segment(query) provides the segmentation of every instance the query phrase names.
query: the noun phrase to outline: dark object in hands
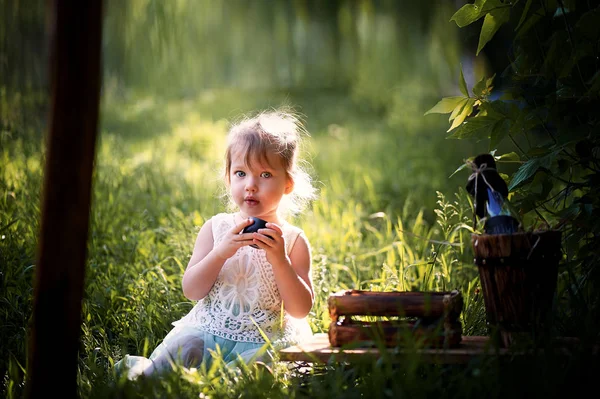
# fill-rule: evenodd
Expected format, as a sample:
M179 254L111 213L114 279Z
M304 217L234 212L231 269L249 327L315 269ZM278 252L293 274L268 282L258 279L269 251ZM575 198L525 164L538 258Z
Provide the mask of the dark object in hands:
M243 229L242 233L253 233L258 231L259 229L266 228L266 223L269 223L268 222L262 219L255 217L251 217L249 218L253 220L253 224L252 224L248 226ZM251 244L250 246L254 248L259 249L259 247L255 244Z
M496 168L496 164L493 155L485 153L477 156L472 163L473 174L470 176L466 186L467 191L474 197L475 213L479 218L485 217L487 203L491 200L488 196L488 188L498 192L504 200L508 197L508 188L506 183L499 174Z

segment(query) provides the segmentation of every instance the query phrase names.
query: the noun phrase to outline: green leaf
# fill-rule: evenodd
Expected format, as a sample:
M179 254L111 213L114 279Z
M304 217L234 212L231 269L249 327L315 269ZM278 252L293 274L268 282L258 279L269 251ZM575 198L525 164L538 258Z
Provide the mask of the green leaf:
M472 98L468 98L463 108L458 116L454 119L452 124L451 126L448 130L448 132L452 130L458 126L465 120L468 115L470 115L473 110L473 106L476 99Z
M530 193L535 194L535 200L538 201L543 199L542 197L546 188L544 185L545 182L548 181L548 176L544 173L536 173L532 180L528 185L528 189Z
M559 214L561 219L567 219L571 220L575 218L580 212L580 208L579 204L573 203L575 204L572 204L568 207L561 210Z
M492 39L494 35L497 31L504 23L508 22L510 15L510 6L492 9L485 17L483 25L481 30L478 47L476 54L477 56L485 45Z
M524 8L524 10L518 23L516 29L515 27L515 32L519 30L519 29L523 23L524 22L529 10L532 3L532 0L527 0L527 2Z
M535 158L533 157L540 158L546 156L552 153L552 149L551 151L548 147L536 147L529 149L527 152L527 156L531 158Z
M497 162L509 163L516 162L520 162L520 157L517 153L513 152L503 154L495 158Z
M515 173L509 186L509 192L523 183L534 175L540 168L544 168L549 169L551 165L552 161L557 153L553 152L547 155L537 158L533 158L529 160L520 167Z
M549 45L544 62L544 70L554 71L563 67L564 63L567 59L567 55L570 56L569 36L567 31L563 30L560 30L553 33L549 40Z
M529 132L538 126L544 123L544 116L540 109L541 108L537 108L529 109L526 107L522 109L514 108L510 111L510 116L516 120L511 127L511 134L515 134L515 137L524 133Z
M467 139L474 138L483 139L489 137L494 126L498 119L484 116L478 116L474 118L470 118L468 122L463 124L458 128L449 136L446 138L459 139Z
M465 97L469 97L468 91L462 68L462 65L461 65L459 82L459 86L460 90L464 95Z
M468 102L468 98L463 98L455 108L451 114L449 118L449 121L451 121L455 119L460 113L464 107L467 102Z
M460 171L464 169L468 166L465 161L465 163L464 163L452 173L449 177L450 178Z
M590 89L587 91L586 95L591 95L596 93L600 93L600 71L598 71L592 78L588 83L590 85Z
M500 142L508 135L510 128L510 121L507 119L498 120L494 125L490 134L490 148L496 148Z
M452 112L456 107L460 105L465 98L460 96L453 97L449 97L443 98L433 107L424 114L425 115L429 114L434 113L444 114Z
M540 19L542 19L543 12L544 12L542 7L541 7L531 14L531 15L518 29L518 31L516 35L516 38L518 38L529 31Z
M479 19L483 16L481 11L481 7L477 7L477 2L474 4L467 4L462 7L454 13L450 20L456 22L457 26L461 28L471 24Z
M589 40L593 41L597 40L600 35L600 25L598 22L600 19L600 8L596 8L583 14L578 21L575 26L575 31L580 35L584 37Z
M486 106L485 109L488 115L497 119L516 119L521 112L521 110L512 102L500 100L493 101L485 102Z
M461 28L470 24L476 21L482 17L490 10L503 5L500 0L475 0L473 4L467 4L462 7L457 11L454 14L449 21L455 21L457 25Z
M558 68L559 72L559 78L564 78L568 76L575 65L579 64L579 61L588 57L594 57L595 51L595 46L591 43L580 43L574 52L563 64L561 68Z
M484 77L474 85L472 89L472 92L474 96L479 98L484 96L486 88L486 78Z

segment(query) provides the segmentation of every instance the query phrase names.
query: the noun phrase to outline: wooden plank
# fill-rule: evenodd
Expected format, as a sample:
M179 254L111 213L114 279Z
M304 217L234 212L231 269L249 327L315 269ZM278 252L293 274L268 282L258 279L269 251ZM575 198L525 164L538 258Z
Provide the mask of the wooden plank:
M49 123L48 149L44 175L42 217L34 284L33 321L29 346L26 385L26 397L55 397L66 398L77 397L77 374L79 343L81 328L81 312L91 196L92 176L98 120L101 74L102 1L56 0L48 2L50 42L51 113Z
M499 356L504 357L533 355L531 351L524 352L496 346L488 336L463 336L460 344L454 348L421 348L416 350L409 348L404 349L394 348L385 349L391 360L399 362L408 357L418 356L420 360L426 363L453 364L464 364L479 356ZM281 361L317 363L344 362L352 363L365 362L370 362L381 357L385 353L378 348L372 347L344 348L331 346L326 332L313 335L312 339L305 343L280 350L279 355ZM556 339L555 355L570 356L580 343L576 338L565 337ZM591 350L591 355L598 356L600 352L600 346L596 345ZM543 350L539 349L537 354L542 354Z
M328 299L328 306L331 319L336 321L339 316L348 315L393 316L431 318L449 317L456 318L461 313L463 305L462 295L458 291L440 292L401 292L397 291L385 292L354 290L345 290L331 295Z
M400 345L408 339L414 338L425 341L428 345L440 347L456 347L460 343L462 335L462 327L460 322L434 323L429 324L422 322L410 322L406 321L402 323L385 321L371 322L351 321L347 323L331 322L328 333L329 341L333 346L340 346L358 341L380 340L384 342L387 347L394 347Z
M347 349L331 346L327 334L322 333L314 335L313 339L305 343L279 351L280 361L298 361L322 363L335 362L360 362L371 361L382 356L382 352L379 348L371 347ZM488 337L480 336L464 336L457 348L423 348L416 351L409 349L386 348L386 351L399 361L404 357L418 355L422 361L430 363L458 364L470 361L473 357L488 353L492 354L496 353L502 355L508 353L506 348L494 348Z

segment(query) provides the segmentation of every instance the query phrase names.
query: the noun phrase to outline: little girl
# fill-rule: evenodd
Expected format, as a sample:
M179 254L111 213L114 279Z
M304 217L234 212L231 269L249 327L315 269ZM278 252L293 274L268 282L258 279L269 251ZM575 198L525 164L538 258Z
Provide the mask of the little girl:
M305 318L313 305L314 295L311 278L311 256L310 245L302 230L283 220L285 214L298 212L306 203L314 198L314 190L308 174L301 169L297 160L303 130L300 121L292 114L281 111L261 113L236 125L230 130L225 163L225 180L235 212L219 213L207 221L199 231L191 258L182 279L183 293L189 300L199 300L192 310L181 319L173 323L174 327L148 359L140 356L127 356L118 363L118 368L127 367L129 378L171 368L172 362L188 367L197 367L203 363L210 365L212 352L218 347L225 362L232 364L240 357L247 363L259 358L268 347L263 333L275 348L297 343L312 334ZM244 228L252 224L251 216L267 220L266 227L254 233L241 233Z

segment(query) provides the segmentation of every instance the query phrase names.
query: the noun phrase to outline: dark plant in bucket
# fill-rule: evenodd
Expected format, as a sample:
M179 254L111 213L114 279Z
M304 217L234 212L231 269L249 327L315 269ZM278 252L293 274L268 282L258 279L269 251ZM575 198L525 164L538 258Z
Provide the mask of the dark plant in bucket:
M485 220L484 227L485 234L510 234L518 231L519 227L519 222L510 212L507 199L508 195L508 189L507 185L498 172L494 158L491 154L480 154L472 161L467 161L473 172L470 176L466 187L467 191L474 197L474 223L476 226L477 218Z
M497 171L495 160L491 154L482 154L467 162L473 171L468 180L466 188L474 199L474 227L477 228L477 221L484 221L483 234L472 234L472 245L474 252L474 262L478 267L486 311L486 316L490 329L499 333L500 343L505 347L524 337L529 341L543 337L549 330L548 318L556 289L559 261L561 257L561 232L556 230L544 231L525 231L508 203L508 187Z

